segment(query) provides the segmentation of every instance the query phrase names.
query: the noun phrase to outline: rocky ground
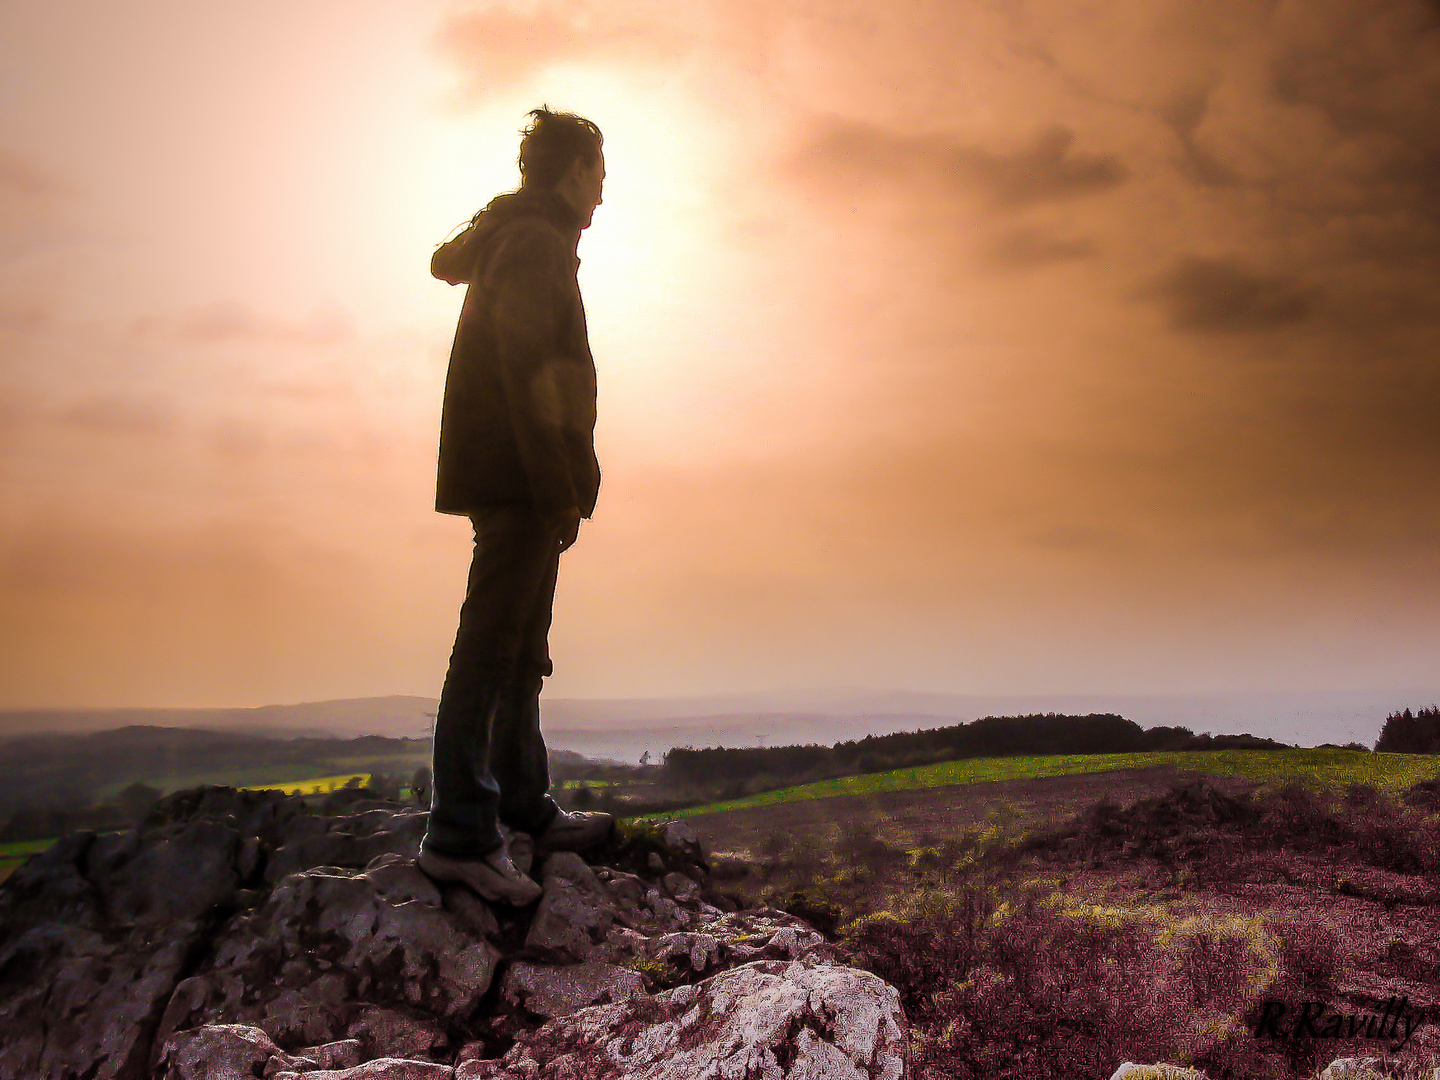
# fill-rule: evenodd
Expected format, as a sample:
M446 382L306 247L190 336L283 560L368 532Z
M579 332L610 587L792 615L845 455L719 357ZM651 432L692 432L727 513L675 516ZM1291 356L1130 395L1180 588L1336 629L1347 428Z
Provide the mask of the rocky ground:
M512 853L544 886L542 899L524 910L485 904L462 886L437 886L412 865L426 821L423 810L365 800L321 814L279 793L202 787L168 797L132 832L69 834L0 883L0 1077L55 1080L194 1080L236 1077L321 1080L502 1080L717 1077L750 1080L929 1080L898 990L801 919L719 887L735 879L686 824L675 821L628 826L603 848L533 860L528 836L511 836ZM1025 873L1063 867L1061 896L1170 922L1291 910L1341 926L1349 954L1370 956L1371 965L1343 965L1330 1000L1377 998L1412 985L1411 1006L1439 1010L1434 873L1383 869L1409 848L1375 858L1388 833L1376 830L1350 866L1326 850L1259 853L1226 832L1242 806L1216 787L1194 786L1128 806L1094 805L1096 777L1074 778L1064 791L1029 782L1033 804L1057 811L1090 802L1087 812L1024 855ZM1129 1080L1195 1080L1198 1072L1125 1062L1114 1075ZM978 785L964 797L981 803L1018 797L1000 785ZM1140 795L1175 778L1146 777L1105 791ZM1336 1061L1324 1080L1382 1077ZM921 819L945 812L928 802L910 811ZM1431 1049L1432 1030L1417 1033L1414 1049Z
M114 834L72 833L22 866L0 888L0 1077L92 1080L256 1076L523 1078L632 1076L690 1078L711 1067L733 1076L901 1078L905 1022L894 989L872 974L833 963L821 935L794 917L770 909L740 910L709 890L705 856L693 833L680 822L637 830L592 853L556 853L531 866L544 895L526 910L485 904L462 886L437 886L412 865L425 824L424 811L366 802L328 817L278 793L206 787L167 797L138 830ZM518 862L530 862L528 836L510 838Z

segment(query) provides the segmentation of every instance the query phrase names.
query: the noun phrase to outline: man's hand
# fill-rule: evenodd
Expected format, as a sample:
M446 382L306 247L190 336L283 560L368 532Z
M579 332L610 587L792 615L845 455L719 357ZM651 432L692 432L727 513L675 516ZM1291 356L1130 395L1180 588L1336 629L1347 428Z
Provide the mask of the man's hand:
M568 549L577 539L581 515L577 506L572 505L554 513L551 519L559 534L559 545L562 552Z

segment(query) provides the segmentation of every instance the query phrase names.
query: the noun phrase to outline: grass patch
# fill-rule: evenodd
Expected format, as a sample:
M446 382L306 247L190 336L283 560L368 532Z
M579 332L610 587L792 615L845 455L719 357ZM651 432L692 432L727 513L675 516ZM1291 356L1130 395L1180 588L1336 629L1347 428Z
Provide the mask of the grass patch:
M884 818L839 823L838 836L784 833L766 838L753 858L720 886L737 902L763 902L805 917L834 941L846 962L874 971L896 986L911 1020L917 1077L1010 1078L1110 1075L1121 1061L1166 1061L1200 1068L1213 1077L1311 1077L1335 1047L1316 1043L1276 1044L1252 1037L1258 1003L1274 999L1295 1006L1332 992L1358 961L1339 932L1321 918L1280 913L1185 915L1144 899L1097 902L1065 891L1066 875L1034 874L1025 853L1031 845L968 829L908 852L882 840ZM1217 832L1230 833L1233 851L1312 850L1339 843L1355 851L1362 827L1388 836L1404 815L1396 800L1352 788L1337 812L1305 782L1289 780L1230 807L1223 796L1207 799L1201 785L1176 784L1169 795L1123 810L1097 804L1062 831L1108 847L1122 864L1144 852L1121 854L1152 829L1166 840L1177 871L1204 857ZM1362 855L1369 861L1403 863L1412 855L1370 844ZM1435 821L1407 839L1415 852L1432 846ZM1436 860L1419 855L1418 864L1428 872Z
M951 785L1040 778L1162 766L1248 779L1267 787L1297 780L1319 790L1334 791L1352 784L1368 785L1396 797L1415 782L1435 777L1440 770L1440 756L1371 753L1343 750L1303 748L1271 751L1239 750L1085 755L1056 755L967 759L872 774L865 774L787 787L739 798L673 811L672 816L687 817L802 800L868 795Z

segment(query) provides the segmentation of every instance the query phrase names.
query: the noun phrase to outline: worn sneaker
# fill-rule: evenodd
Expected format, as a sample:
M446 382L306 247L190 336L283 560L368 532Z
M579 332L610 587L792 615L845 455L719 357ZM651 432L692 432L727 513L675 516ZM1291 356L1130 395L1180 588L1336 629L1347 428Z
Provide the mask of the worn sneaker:
M599 845L609 837L614 827L614 820L611 814L603 812L571 812L560 810L545 829L534 837L536 851L580 851Z
M504 845L477 859L459 859L423 849L416 860L417 867L436 882L458 882L467 886L486 900L524 906L536 901L542 894L542 887L515 866Z

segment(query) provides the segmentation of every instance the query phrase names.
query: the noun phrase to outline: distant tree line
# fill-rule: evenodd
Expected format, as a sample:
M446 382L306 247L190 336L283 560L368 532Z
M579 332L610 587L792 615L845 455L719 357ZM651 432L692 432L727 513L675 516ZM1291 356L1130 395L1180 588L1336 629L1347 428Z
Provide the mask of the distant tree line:
M1387 717L1376 747L1377 752L1424 754L1440 754L1440 708L1433 704L1428 708L1423 708L1413 714L1408 707L1401 712L1392 713Z
M674 748L664 757L665 778L672 783L724 785L764 774L787 783L875 772L969 758L1069 754L1092 754L1231 749L1284 749L1286 744L1250 735L1197 735L1187 727L1167 726L1146 729L1116 714L1065 715L1053 713L1006 717L987 717L968 723L933 729L872 736L827 746L811 744L761 748Z

